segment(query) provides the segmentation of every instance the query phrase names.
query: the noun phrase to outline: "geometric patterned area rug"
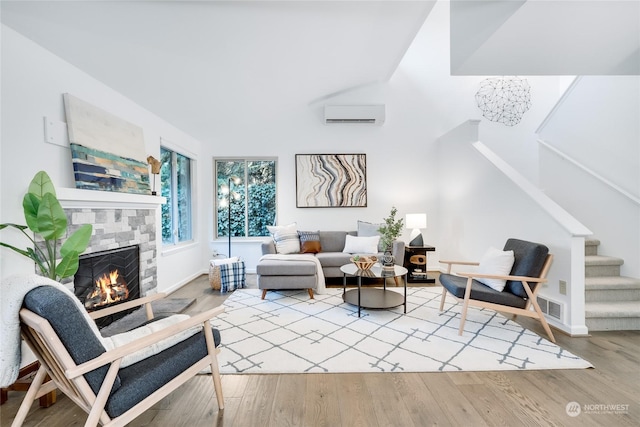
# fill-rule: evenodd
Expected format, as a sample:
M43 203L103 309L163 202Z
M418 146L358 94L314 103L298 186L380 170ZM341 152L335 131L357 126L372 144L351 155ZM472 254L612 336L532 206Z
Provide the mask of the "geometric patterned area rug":
M222 338L222 350L219 355L221 373L322 373L353 372L421 372L564 369L591 368L591 364L497 313L490 310L470 308L463 335L458 335L461 307L451 296L443 312L439 312L441 287L412 287L407 289L407 313L403 314L403 306L381 310L363 309L359 319L357 315L357 307L343 302L341 288L328 288L326 294L310 299L307 291L269 291L263 301L260 289L237 289L225 301L226 312L212 320L212 324L220 330ZM402 293L402 288L388 288Z

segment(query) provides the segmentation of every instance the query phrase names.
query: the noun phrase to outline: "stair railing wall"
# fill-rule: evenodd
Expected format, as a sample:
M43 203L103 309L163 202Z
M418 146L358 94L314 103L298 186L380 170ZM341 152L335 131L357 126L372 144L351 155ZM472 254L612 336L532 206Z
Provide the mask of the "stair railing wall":
M601 242L598 250L600 254L622 258L621 275L640 278L640 147L638 143L640 139L640 104L638 96L640 92L640 76L583 76L575 80L548 115L537 130L539 143L539 185L547 195L593 231L593 237Z
M592 230L594 238L600 241L599 254L624 258L624 263L621 267L621 275L640 278L640 203L637 197L585 167L565 156L561 155L558 150L543 143L540 153L540 184L546 194Z
M556 148L547 142L541 139L537 139L539 144L562 158L583 171L600 181L627 198L640 207L640 198L634 195L586 166L576 160L567 154Z

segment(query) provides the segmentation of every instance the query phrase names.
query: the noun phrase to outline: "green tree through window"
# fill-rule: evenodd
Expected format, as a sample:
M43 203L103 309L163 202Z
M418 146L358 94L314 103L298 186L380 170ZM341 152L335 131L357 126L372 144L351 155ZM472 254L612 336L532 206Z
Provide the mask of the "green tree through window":
M191 185L191 159L188 157L161 146L161 158L162 166L160 175L161 179L161 195L167 198L167 203L163 205L161 210L162 224L162 238L164 244L175 244L192 240L192 214Z
M217 207L216 211L217 237L229 237L229 223L232 237L243 237L264 236L268 235L267 225L273 225L275 221L276 207L276 161L271 159L219 159L215 160L216 175ZM237 177L238 183L234 182Z

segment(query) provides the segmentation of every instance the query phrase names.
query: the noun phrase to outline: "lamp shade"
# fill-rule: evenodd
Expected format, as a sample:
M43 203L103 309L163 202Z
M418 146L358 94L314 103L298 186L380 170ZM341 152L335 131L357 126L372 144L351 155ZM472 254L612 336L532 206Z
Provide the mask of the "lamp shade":
M411 241L410 240L409 246L423 246L423 239L420 230L427 227L427 215L424 213L417 213L413 214L406 214L406 227L412 230L410 237Z
M426 213L416 213L412 214L406 214L406 228L411 229L422 229L427 228L427 217Z

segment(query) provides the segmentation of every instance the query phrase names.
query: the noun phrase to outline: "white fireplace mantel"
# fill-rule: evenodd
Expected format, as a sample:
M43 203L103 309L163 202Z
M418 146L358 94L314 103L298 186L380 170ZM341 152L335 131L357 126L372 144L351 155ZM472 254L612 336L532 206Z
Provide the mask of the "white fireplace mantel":
M103 191L79 189L73 188L58 188L56 191L57 197L63 208L110 208L133 209L155 209L166 203L166 198L159 196Z

